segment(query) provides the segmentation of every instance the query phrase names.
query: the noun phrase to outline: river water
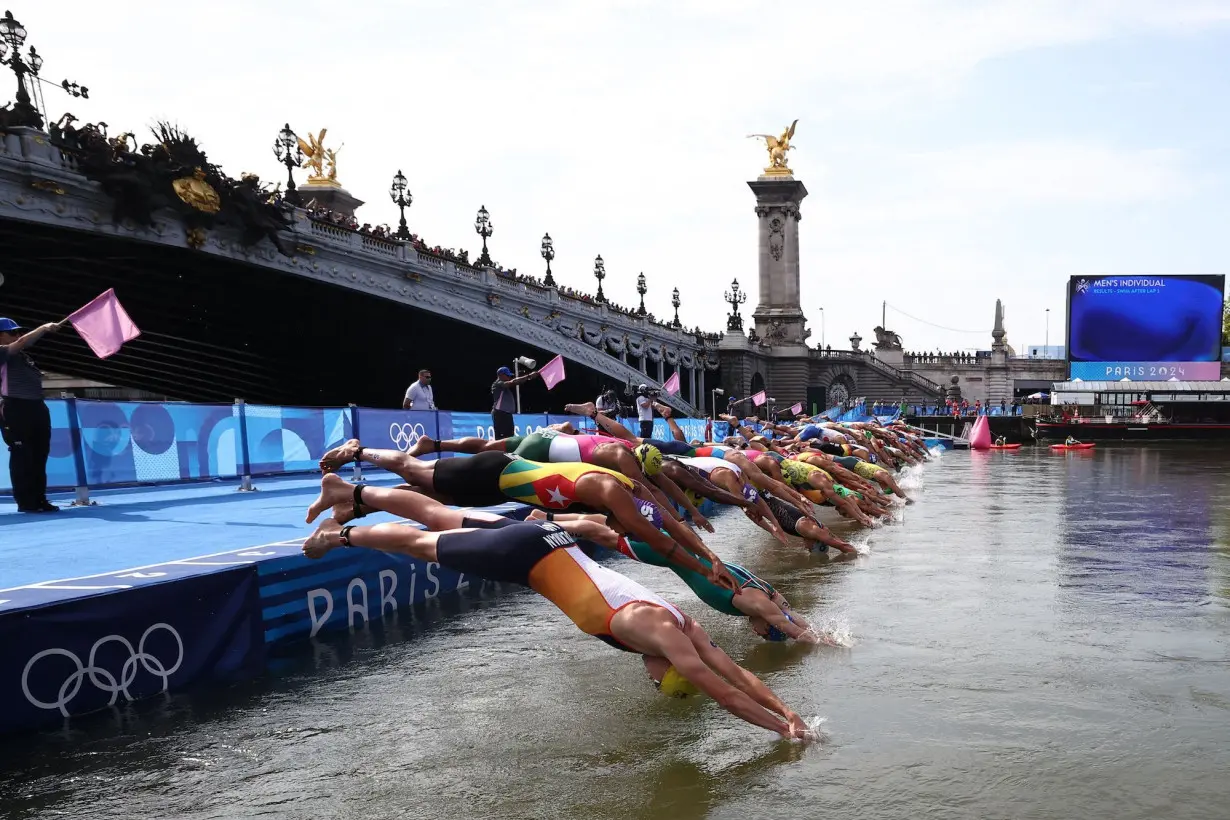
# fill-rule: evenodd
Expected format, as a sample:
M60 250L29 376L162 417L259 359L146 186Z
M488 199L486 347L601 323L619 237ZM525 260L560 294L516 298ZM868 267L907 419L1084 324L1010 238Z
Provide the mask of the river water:
M264 680L224 691L177 696L5 745L0 754L0 815L7 817L154 818L746 818L1226 818L1230 811L1230 449L1205 446L1101 446L1093 453L948 453L907 479L918 499L896 523L853 537L868 551L853 561L826 560L779 547L737 514L721 514L712 546L770 579L814 621L853 633L851 649L761 643L741 621L703 611L670 572L620 561L612 564L697 614L719 642L805 716L825 716L826 742L808 747L783 742L728 715L709 701L671 701L655 695L636 659L580 634L558 611L532 594L516 592L442 604L365 631L303 648Z

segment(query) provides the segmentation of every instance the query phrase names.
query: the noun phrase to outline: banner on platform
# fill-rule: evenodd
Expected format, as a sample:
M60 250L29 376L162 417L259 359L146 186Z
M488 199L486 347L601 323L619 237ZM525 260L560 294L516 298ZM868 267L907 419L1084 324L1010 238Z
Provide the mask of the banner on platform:
M67 717L127 704L135 700L200 682L244 680L263 672L265 660L256 571L249 565L161 584L134 587L121 594L101 595L0 615L0 732L61 721Z

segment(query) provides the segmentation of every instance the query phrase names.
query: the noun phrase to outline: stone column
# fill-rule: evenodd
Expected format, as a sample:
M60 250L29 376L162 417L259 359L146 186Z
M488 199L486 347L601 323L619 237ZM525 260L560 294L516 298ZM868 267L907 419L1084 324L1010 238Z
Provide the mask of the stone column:
M760 292L753 318L757 334L772 345L803 344L805 337L805 320L800 300L800 271L798 223L801 216L799 204L807 194L806 186L789 176L763 177L748 183L757 199L756 212L759 223L759 274Z
M657 361L657 380L660 385L664 381L665 355L664 356L665 350L663 350L663 357Z

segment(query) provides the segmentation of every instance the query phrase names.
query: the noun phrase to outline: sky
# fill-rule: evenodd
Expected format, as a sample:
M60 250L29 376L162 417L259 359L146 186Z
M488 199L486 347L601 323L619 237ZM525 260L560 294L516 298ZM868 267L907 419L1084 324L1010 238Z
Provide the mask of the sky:
M327 127L326 146L339 146L339 180L365 203L360 220L397 225L387 190L394 172L404 171L413 195L409 227L431 244L479 251L473 216L481 204L492 214L492 258L522 273L543 274L540 240L549 231L557 253L552 269L561 284L593 292L593 257L604 256L608 298L635 307L637 273L648 277L647 309L667 319L671 288L680 289L684 325L725 329L723 293L737 277L754 307L757 279L757 220L749 187L767 161L762 141L745 138L799 121L789 164L808 190L800 224L802 305L816 341L844 348L854 331L870 340L883 311L908 350L987 349L996 298L1003 299L1009 342L1017 348L1063 342L1065 284L1069 275L1224 274L1229 242L1230 2L1203 0L878 0L874 3L719 0L534 0L483 2L216 0L208 4L13 0L12 9L45 61L41 75L56 84L64 77L90 87L88 102L46 89L47 109L147 135L152 123L168 119L188 131L232 177L248 170L274 182L286 176L271 151L275 135L287 121L301 135Z

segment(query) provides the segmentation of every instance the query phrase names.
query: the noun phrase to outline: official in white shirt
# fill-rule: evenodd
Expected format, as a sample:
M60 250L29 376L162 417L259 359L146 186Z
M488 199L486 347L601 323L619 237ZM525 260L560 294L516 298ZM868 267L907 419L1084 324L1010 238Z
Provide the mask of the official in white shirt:
M431 385L431 371L424 369L419 371L417 380L410 385L405 394L402 407L405 410L437 410L434 400L433 389Z
M654 418L653 401L647 384L639 384L637 391L637 404L639 427L639 437L644 438L653 438L653 422Z

